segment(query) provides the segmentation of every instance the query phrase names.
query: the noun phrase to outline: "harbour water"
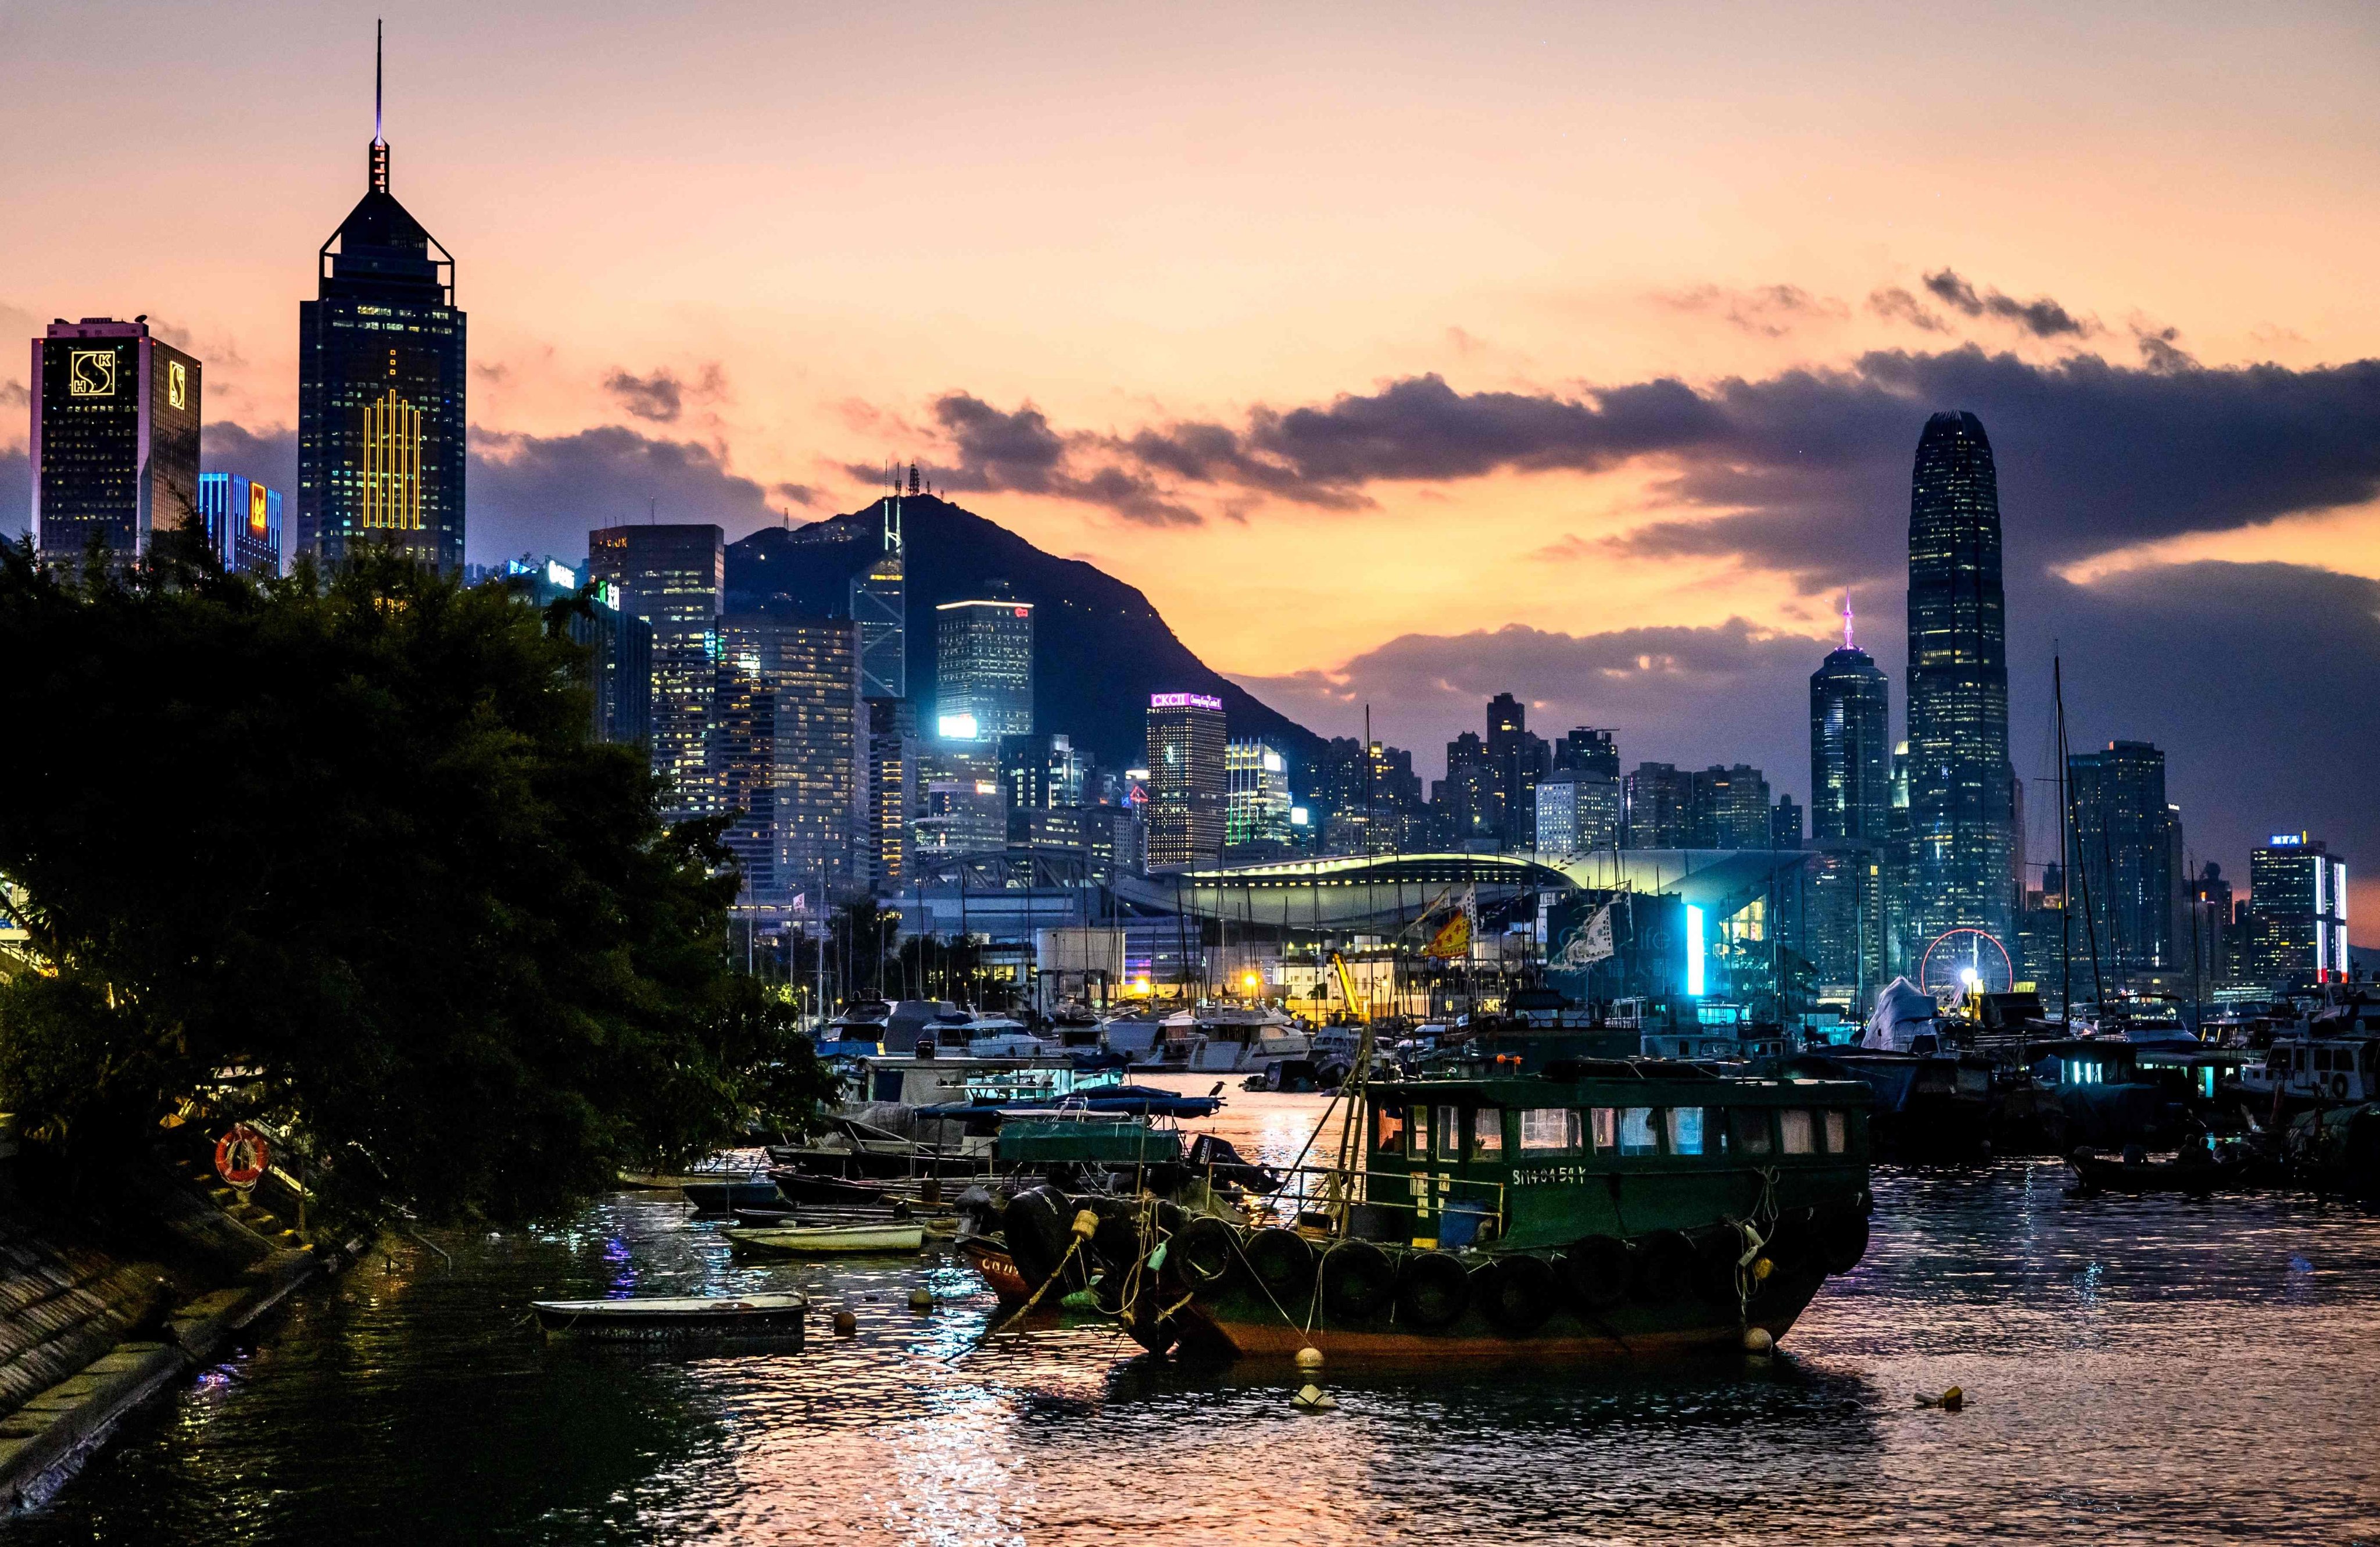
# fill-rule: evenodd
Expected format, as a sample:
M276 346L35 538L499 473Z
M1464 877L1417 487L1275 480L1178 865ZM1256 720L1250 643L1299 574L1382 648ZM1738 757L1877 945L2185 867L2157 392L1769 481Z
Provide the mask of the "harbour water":
M1332 1370L1336 1413L1293 1411L1285 1370L1199 1371L1155 1362L1091 1318L983 1337L995 1304L955 1261L751 1267L732 1261L715 1226L651 1194L606 1198L564 1229L480 1236L444 1235L366 1263L290 1309L252 1346L140 1417L47 1508L0 1531L0 1541L146 1544L723 1541L994 1542L1847 1541L2380 1542L2380 1217L2299 1198L2070 1199L2060 1165L2012 1161L1972 1172L1878 1174L1875 1244L1855 1273L1829 1284L1766 1371L1724 1365L1593 1376L1533 1372L1379 1380ZM736 1291L798 1285L817 1307L806 1350L704 1358L545 1346L521 1314L532 1296ZM1304 1142L1322 1099L1236 1093L1212 1127L1275 1162ZM1963 1412L1918 1407L1912 1395L1960 1385ZM859 1334L835 1339L826 1319L848 1305ZM921 1283L941 1302L925 1317L906 1306Z

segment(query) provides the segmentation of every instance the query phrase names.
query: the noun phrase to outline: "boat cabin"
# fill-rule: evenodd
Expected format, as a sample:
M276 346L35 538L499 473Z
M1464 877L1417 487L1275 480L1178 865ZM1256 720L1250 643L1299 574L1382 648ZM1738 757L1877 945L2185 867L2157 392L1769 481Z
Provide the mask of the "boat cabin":
M1722 1078L1695 1066L1644 1061L1585 1061L1551 1066L1545 1076L1392 1081L1372 1084L1364 1095L1365 1202L1351 1212L1351 1231L1365 1238L1456 1248L1497 1242L1515 1248L1556 1246L1594 1235L1625 1236L1753 1212L1764 1187L1774 1187L1779 1208L1843 1196L1846 1175L1864 1186L1869 1149L1870 1090L1854 1080Z

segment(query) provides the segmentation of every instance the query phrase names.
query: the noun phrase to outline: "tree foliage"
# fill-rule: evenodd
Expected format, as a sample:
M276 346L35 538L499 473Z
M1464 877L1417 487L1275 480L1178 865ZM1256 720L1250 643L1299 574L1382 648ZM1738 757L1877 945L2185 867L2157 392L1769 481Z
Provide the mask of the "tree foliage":
M21 918L55 970L0 985L0 1097L24 1127L75 1153L123 1146L195 1090L236 1090L232 1105L297 1125L329 1161L327 1202L357 1210L400 1203L428 1217L531 1218L607 1185L622 1164L678 1163L730 1140L752 1115L797 1125L831 1089L781 1000L726 962L725 908L735 888L713 823L665 829L642 750L592 742L577 647L498 586L463 587L391 554L369 554L335 574L255 582L182 557L132 570L46 571L19 545L0 559L0 714L16 749L0 762L0 871L18 883Z

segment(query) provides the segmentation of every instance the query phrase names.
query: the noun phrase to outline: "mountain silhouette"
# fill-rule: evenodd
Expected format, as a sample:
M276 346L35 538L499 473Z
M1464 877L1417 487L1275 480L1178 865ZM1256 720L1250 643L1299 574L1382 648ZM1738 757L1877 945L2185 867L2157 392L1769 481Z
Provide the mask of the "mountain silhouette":
M934 608L943 603L984 596L990 582L1004 580L1016 599L1035 604L1035 720L1037 734L1067 733L1077 748L1105 765L1137 765L1144 755L1147 704L1154 692L1208 693L1223 700L1230 737L1270 740L1299 768L1314 767L1325 741L1210 669L1182 643L1143 593L1087 563L1052 556L1000 525L934 495L908 495L902 502L907 624L905 648L909 698L918 705L920 728L931 729L937 695ZM849 581L882 552L880 501L861 510L798 527L763 529L726 547L725 610L809 616L849 616Z

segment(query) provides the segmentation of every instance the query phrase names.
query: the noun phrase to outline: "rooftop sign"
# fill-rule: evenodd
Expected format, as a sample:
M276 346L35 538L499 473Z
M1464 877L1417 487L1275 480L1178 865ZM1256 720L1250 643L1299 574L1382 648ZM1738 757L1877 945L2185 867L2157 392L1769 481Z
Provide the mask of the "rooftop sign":
M1149 705L1152 710L1196 708L1221 712L1224 707L1220 698L1208 695L1186 693L1161 693L1152 695Z

